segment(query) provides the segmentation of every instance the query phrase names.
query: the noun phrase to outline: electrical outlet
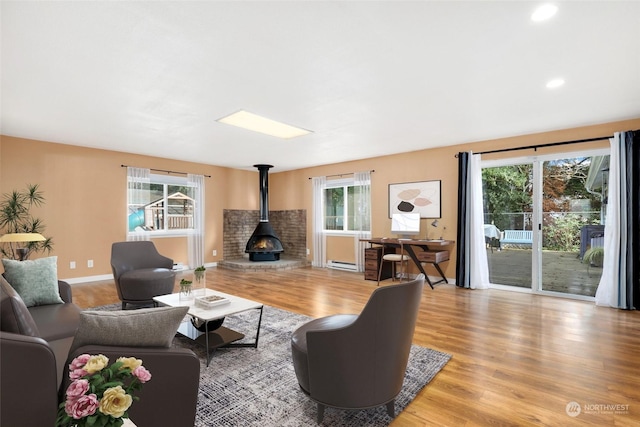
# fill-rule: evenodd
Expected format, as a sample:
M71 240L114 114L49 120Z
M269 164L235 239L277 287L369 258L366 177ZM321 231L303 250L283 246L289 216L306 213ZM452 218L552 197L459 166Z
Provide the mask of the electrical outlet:
M217 250L214 249L212 252L212 254L213 256L217 256Z
M87 263L87 267L89 268L93 268L94 264L93 266L93 260L88 260Z
M71 261L70 264L69 268L71 269L75 269L76 267L76 263L75 261Z
M308 247L306 250L306 255L310 255L310 250Z

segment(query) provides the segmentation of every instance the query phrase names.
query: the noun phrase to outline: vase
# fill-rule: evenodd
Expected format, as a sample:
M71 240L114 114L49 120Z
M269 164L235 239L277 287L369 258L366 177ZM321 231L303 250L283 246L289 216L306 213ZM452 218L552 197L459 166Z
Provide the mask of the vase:
M193 301L195 296L194 294L193 285L191 284L187 285L181 284L180 287L179 296L179 300L182 301L187 301L185 302Z
M204 296L206 292L206 271L194 271L193 276L193 290L194 296Z

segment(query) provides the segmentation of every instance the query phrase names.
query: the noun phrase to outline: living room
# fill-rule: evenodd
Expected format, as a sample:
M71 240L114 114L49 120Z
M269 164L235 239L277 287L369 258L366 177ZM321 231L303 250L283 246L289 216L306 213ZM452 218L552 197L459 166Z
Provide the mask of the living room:
M441 187L439 238L458 240L458 153L508 149L609 136L617 132L640 129L640 108L637 103L637 80L609 72L608 84L601 83L601 71L592 61L578 66L580 89L565 87L570 95L547 91L542 81L512 80L510 84L523 90L506 96L500 83L505 67L460 62L445 71L455 78L460 70L480 69L461 78L491 80L490 89L476 88L478 95L470 95L470 86L439 82L437 75L421 76L440 62L426 60L414 71L384 68L377 62L370 67L392 77L382 89L374 77L340 72L341 66L321 72L309 81L330 83L312 91L322 105L315 107L298 97L301 88L296 86L275 110L284 121L295 121L325 137L312 147L303 137L286 142L229 128L215 121L223 110L254 107L266 112L283 85L276 77L282 66L272 64L265 79L252 83L246 69L259 69L267 60L260 47L237 58L257 58L238 75L221 65L220 80L237 77L237 83L199 80L198 89L184 90L188 77L167 80L179 87L175 98L157 94L153 86L167 70L163 65L192 63L176 49L168 55L158 48L158 62L145 63L147 52L136 52L131 67L109 67L109 52L127 44L124 35L106 49L74 45L70 55L51 48L46 55L24 55L25 49L3 53L3 106L0 142L0 195L37 183L46 201L32 211L45 222L45 235L53 239L53 251L30 257L56 256L58 277L71 283L75 302L84 309L118 302L110 262L112 243L127 240L127 172L123 165L165 171L205 175L204 257L210 286L310 317L359 312L376 286L358 273L315 267L271 274L229 272L215 267L225 259L224 210L259 211L260 199L256 162L275 165L269 176L269 211L306 211L306 260L314 260L312 177L346 175L371 170L371 235L390 238L389 184L439 180ZM634 354L639 345L637 312L595 307L595 303L496 290L472 291L455 288L457 256L453 243L449 260L440 264L450 284L424 290L414 343L454 355L441 372L399 416L393 425L578 425L585 420L601 425L632 424L640 419L639 368ZM4 8L2 21L15 37L25 20L35 39L48 40L47 35L35 36L38 25L54 30L75 21L56 11L51 21L28 7L23 11ZM259 25L265 33L246 31L245 47L268 34L276 17L260 6L260 13L217 17L215 22L229 32L247 16L246 28ZM189 265L188 239L184 235L152 238L160 253L183 265ZM637 39L624 33L622 42L589 45L576 36L575 46L592 46L595 52L584 55L602 61L608 49L620 53L636 52ZM329 236L326 259L356 262L352 237ZM194 99L193 108L206 111L206 126L221 134L181 132L195 129L181 93L206 92ZM517 154L539 155L609 148L608 139L565 146L523 150ZM526 51L501 44L499 51L482 50L489 63L508 56L524 68L531 67ZM313 111L351 103L358 100L356 109L335 111L333 121L311 120ZM320 16L327 18L347 14L335 26L347 31L354 9L333 1L339 9ZM100 91L122 69L137 75L136 82ZM368 25L364 34L375 37L389 56L404 43L388 41ZM591 413L573 419L564 409L572 400L591 407ZM406 114L392 114L393 125L378 125L399 105L407 105ZM122 15L132 32L143 13ZM241 97L224 101L217 90L224 86ZM421 219L421 237L430 236L432 218ZM465 55L443 55L442 62L477 57L465 49ZM627 413L614 413L597 405L628 405ZM344 61L367 43L336 52ZM98 105L109 92L117 102L105 110ZM515 153L483 154L483 160L506 159ZM478 16L468 4L464 21L470 25ZM220 100L214 111L206 110L204 98ZM378 98L388 97L392 109L379 109ZM428 27L419 16L412 19L410 28ZM365 115L370 126L366 131L354 125ZM117 129L130 129L131 122L140 126L125 137ZM565 46L545 62L556 64ZM590 10L584 15L592 25L598 14ZM414 84L400 86L405 71ZM30 37L20 36L20 46L31 46ZM446 38L436 33L429 36L440 45ZM3 52L10 42L3 28ZM323 61L313 61L313 68L323 70ZM342 94L328 91L332 84L340 87ZM491 26L470 34L489 34ZM537 74L517 68L523 77ZM328 139L321 156L315 151ZM456 13L443 22L458 22ZM88 21L79 25L92 34ZM145 96L126 98L127 91ZM338 153L325 163L325 153ZM452 41L451 52L463 47ZM60 81L58 72L72 77ZM198 48L195 57L207 56ZM97 77L88 72L105 70ZM118 101L127 98L134 107ZM250 101L257 92L261 101ZM368 108L381 115L369 116ZM577 94L590 93L591 100ZM34 76L24 70L39 70Z
M46 225L46 235L53 237L54 247L52 254L57 256L59 277L72 282L105 279L110 273L110 243L127 239L127 173L123 165L210 175L205 181L205 222L204 265L212 265L224 259L223 244L223 213L225 209L258 211L260 202L258 172L169 159L5 136L0 141L2 171L0 191L4 194L25 188L27 184L38 184L45 198L43 206L34 208L34 214L41 216ZM310 177L340 174L363 170L373 170L371 189L372 235L376 237L391 237L387 185L395 183L441 180L442 212L440 221L447 229L443 238L456 240L458 181L458 159L454 156L461 151L481 151L573 140L640 128L640 118L624 121L424 150L269 174L269 209L273 211L304 209L307 213L307 237L312 235L311 215L313 202ZM179 263L188 264L187 237L154 238L159 251ZM353 239L336 237L336 243L327 247L335 253L328 253L327 258L354 261ZM444 267L446 278L455 279L455 251L451 251L451 259ZM572 148L583 150L608 146L607 140L576 145ZM428 233L428 221L424 218L421 222L423 233ZM312 241L308 237L309 259L313 258ZM561 147L553 147L543 152L559 151ZM93 260L93 267L87 267L87 260ZM76 269L70 269L70 262L75 262Z

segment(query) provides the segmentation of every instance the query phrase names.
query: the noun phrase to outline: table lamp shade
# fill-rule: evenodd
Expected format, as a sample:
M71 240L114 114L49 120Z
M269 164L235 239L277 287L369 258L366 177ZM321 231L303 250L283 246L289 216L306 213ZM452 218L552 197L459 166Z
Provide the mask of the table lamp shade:
M0 242L6 242L4 243L13 242L29 242L40 241L44 241L47 239L39 233L8 233L0 236Z

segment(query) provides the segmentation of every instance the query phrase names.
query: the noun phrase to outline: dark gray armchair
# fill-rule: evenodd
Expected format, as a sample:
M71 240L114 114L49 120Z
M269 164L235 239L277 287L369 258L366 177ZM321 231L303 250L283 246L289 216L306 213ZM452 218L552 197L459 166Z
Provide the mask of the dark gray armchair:
M152 241L128 241L113 243L111 255L111 265L118 296L122 302L122 309L127 309L127 304L138 305L155 305L153 297L172 293L174 288L176 272L172 270L173 260L159 254Z
M325 406L348 409L364 409L386 404L388 415L395 417L394 401L402 388L424 283L424 275L420 274L414 281L382 287L375 290L360 315L335 315L313 320L298 328L293 334L291 339L293 364L300 387L318 406L317 422L322 422Z

